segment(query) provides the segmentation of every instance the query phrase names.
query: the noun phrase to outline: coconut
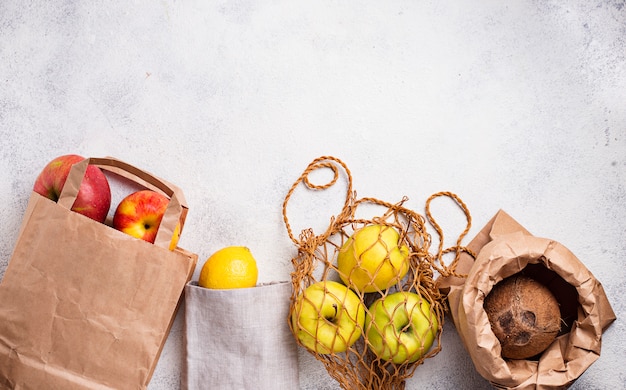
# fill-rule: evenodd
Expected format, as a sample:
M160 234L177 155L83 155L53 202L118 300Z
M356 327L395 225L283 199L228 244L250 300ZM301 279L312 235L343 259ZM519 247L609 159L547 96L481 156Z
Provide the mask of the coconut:
M531 278L520 275L514 275L496 284L484 300L484 309L489 319L492 330L500 342L502 348L501 357L512 359L526 359L542 353L555 339L560 329L561 319L559 306L554 296L547 287Z

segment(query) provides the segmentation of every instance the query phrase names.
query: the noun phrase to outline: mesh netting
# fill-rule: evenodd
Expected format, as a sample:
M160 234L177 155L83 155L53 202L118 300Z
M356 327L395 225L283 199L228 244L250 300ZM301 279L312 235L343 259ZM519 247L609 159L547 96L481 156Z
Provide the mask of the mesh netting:
M292 289L289 324L298 344L306 348L315 358L323 363L328 373L345 389L404 389L405 381L425 359L435 356L441 349L440 343L444 317L445 301L435 283L436 272L442 276L457 275L454 270L462 251L467 251L460 243L471 227L471 218L465 204L454 194L447 192L435 193L426 201L426 218L404 206L407 197L394 204L373 198L357 198L352 189L352 176L346 165L335 157L323 156L313 161L291 187L283 203L283 217L289 236L298 248L297 256L293 258ZM293 193L300 184L311 190L324 190L335 184L340 174L341 167L347 178L347 193L343 208L338 215L331 217L327 231L316 236L312 229L304 229L297 238L293 233L287 217L287 205ZM451 197L466 215L467 225L454 246L444 249L442 230L432 217L429 210L430 201L439 196ZM328 168L335 174L331 181L321 186L309 182L309 175L313 170ZM434 255L430 253L431 237L427 230L426 221L434 228L439 237L439 245ZM454 252L454 259L447 266L443 260L443 254ZM363 208L374 215L370 217L356 216Z

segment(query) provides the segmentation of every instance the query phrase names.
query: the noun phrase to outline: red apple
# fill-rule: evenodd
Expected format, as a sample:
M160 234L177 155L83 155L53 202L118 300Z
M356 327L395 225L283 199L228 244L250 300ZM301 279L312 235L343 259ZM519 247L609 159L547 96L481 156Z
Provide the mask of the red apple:
M99 222L104 222L107 216L110 207L111 199L111 194L109 184L107 179L103 172L97 166L89 165L87 169L76 199L71 209L76 212L82 214ZM84 157L72 154L60 156L49 162L40 173L35 182L33 190L41 195L46 197L56 202L59 197L70 171L71 166L80 161L84 160Z
M153 243L155 239L163 216L169 202L168 198L161 194L151 190L140 190L127 196L120 202L114 214L113 221L113 227L134 237Z

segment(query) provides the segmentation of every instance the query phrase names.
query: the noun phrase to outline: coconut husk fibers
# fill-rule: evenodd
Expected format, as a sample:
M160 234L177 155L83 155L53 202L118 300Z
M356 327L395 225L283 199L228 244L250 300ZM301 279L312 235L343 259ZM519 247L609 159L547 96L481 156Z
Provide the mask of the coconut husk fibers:
M486 297L484 303L484 309L487 314L492 330L500 342L502 349L502 357L516 359L525 359L530 358L544 351L555 339L560 329L561 319L559 305L554 296L547 287L531 278L517 274L498 283Z
M603 332L616 318L602 285L577 257L563 245L551 239L535 237L505 212L500 210L468 245L468 249L478 254L476 258L462 254L455 271L467 274L467 278L452 276L439 279L442 294L446 294L454 324L478 372L495 387L505 389L539 390L568 388L592 364L600 357ZM500 281L518 273L522 273L533 278L549 288L558 301L563 322L558 336L539 357L524 359L508 359L501 356L502 346L491 329L488 317L483 307L484 299Z

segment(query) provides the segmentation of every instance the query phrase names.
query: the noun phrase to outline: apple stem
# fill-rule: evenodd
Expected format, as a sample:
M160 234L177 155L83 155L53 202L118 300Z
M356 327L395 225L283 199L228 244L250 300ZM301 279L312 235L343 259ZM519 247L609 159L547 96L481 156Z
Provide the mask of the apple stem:
M332 305L335 311L335 313L334 317L336 317L337 316L338 308L337 304L334 304Z

